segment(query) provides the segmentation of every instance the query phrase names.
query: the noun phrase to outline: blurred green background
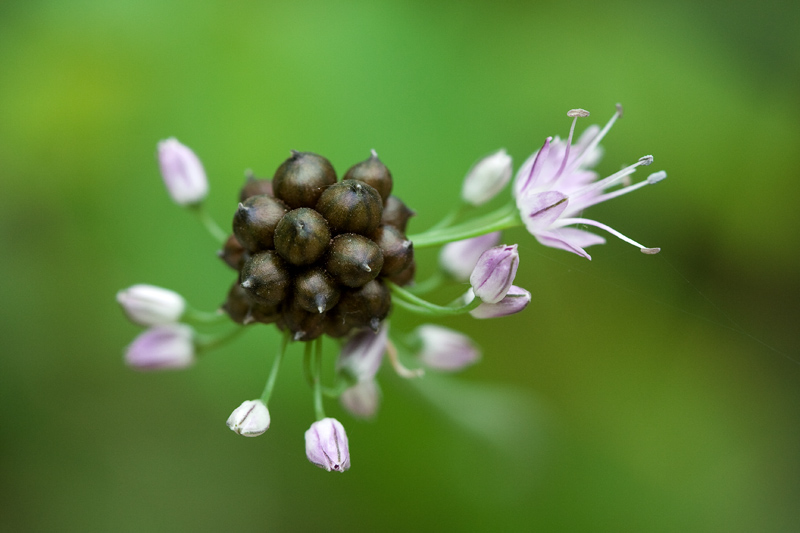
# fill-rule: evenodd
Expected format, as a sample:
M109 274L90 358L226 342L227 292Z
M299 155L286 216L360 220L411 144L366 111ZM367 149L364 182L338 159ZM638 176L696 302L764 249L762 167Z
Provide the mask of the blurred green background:
M796 2L607 2L601 3L371 2L7 1L0 3L0 321L0 529L8 531L414 531L800 531L800 353L798 349L800 108L800 8ZM223 424L236 405L259 394L278 338L269 327L255 328L185 372L140 374L124 367L121 352L140 329L126 322L114 299L116 291L140 281L172 288L203 309L215 309L234 276L214 255L216 245L189 214L170 203L154 160L156 141L173 135L197 151L211 179L209 211L227 227L246 168L268 177L293 149L321 152L341 172L376 148L395 176L395 192L419 212L411 232L424 230L448 211L472 162L504 146L519 164L549 136L568 133L567 109L583 107L604 124L620 101L627 112L607 137L600 172L608 174L650 152L669 180L590 210L589 214L663 253L648 257L618 240L592 249L593 262L539 245L522 230L509 232L503 240L521 243L518 283L533 292L533 302L524 313L498 321L448 320L443 324L469 332L484 349L484 361L456 377L431 375L413 384L381 370L384 404L375 422L357 422L329 401L328 412L343 421L351 442L353 468L344 475L324 473L306 462L302 434L314 418L310 394L302 378L296 346L271 401L272 428L259 439L242 439ZM436 252L419 252L421 278L434 270ZM420 321L397 311L393 331L408 331Z

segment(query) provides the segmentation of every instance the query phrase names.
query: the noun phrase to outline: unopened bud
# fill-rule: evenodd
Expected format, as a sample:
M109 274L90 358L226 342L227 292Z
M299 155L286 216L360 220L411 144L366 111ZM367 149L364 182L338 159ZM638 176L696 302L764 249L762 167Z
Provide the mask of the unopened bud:
M505 187L510 179L512 171L512 159L503 149L477 162L468 173L463 183L461 196L464 201L475 206L482 205L490 200Z
M325 418L312 424L305 434L306 454L309 461L319 467L329 471L343 472L350 468L350 457L348 441L344 428L340 422L333 418Z
M174 138L170 138L158 144L158 156L161 173L168 191L173 201L180 205L191 205L201 202L206 196L208 192L208 183L205 171L200 161L191 149L181 143Z
M117 293L117 300L130 320L138 325L150 326L177 322L184 313L186 306L185 300L180 295L173 291L155 286L143 284L138 284Z
M519 263L519 257L516 244L511 246L503 245L491 248L481 255L470 277L470 283L476 296L486 303L496 303L502 300L510 288L515 277Z
M193 339L193 330L188 326L180 324L170 324L152 327L138 336L127 349L125 355L126 364L139 370L175 369L189 367L194 361L195 353Z
M422 347L418 355L421 361L426 365L437 370L450 371L457 371L476 362L480 357L480 351L467 336L450 329L434 325L426 324L417 328L416 334L422 342Z
M248 437L254 437L262 434L270 427L270 415L266 405L260 400L249 400L244 402L232 412L226 423L230 429L240 435Z
M517 313L525 309L531 300L531 294L527 290L512 285L505 297L500 301L496 303L482 303L470 312L473 317L480 319L497 318Z

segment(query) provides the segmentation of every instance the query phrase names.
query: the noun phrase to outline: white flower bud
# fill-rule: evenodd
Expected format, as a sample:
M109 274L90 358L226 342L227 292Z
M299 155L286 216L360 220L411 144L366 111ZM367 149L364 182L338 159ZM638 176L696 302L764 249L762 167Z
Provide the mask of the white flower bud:
M173 201L180 205L192 205L200 202L206 197L209 188L206 174L201 162L192 150L173 137L158 143L158 156L161 173L168 191Z
M506 152L504 148L497 152L484 158L474 165L465 178L461 195L465 202L475 206L482 205L490 200L503 189L510 179L512 171L512 159Z
M226 423L230 429L240 435L248 437L254 437L262 434L269 428L270 422L270 415L266 405L260 400L249 400L244 402L232 412Z
M174 323L178 321L184 313L186 306L185 300L174 291L146 284L138 284L117 293L117 300L130 320L137 324L145 326Z
M356 418L369 419L373 417L377 412L379 406L381 393L378 385L374 379L365 381L361 381L345 390L340 397L340 402L343 407Z

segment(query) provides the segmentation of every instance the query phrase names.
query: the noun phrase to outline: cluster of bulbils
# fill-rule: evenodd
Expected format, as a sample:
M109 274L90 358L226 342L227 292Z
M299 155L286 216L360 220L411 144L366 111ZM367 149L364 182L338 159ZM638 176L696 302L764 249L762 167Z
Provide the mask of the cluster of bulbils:
M573 143L576 120L590 114L578 108L567 113L573 119L568 138L547 137L542 147L527 159L514 176L511 201L504 207L472 219L465 215L491 201L512 179L512 161L503 149L476 162L464 179L459 206L429 231L406 237L406 226L413 212L392 193L392 175L373 150L370 158L351 167L339 182L330 161L316 154L296 151L278 168L272 180L249 177L240 192L240 202L232 220L233 235L218 228L201 207L209 189L205 172L196 154L173 138L159 144L159 160L162 176L173 201L194 211L222 246L219 256L238 273L219 314L203 313L191 308L179 294L159 287L138 284L118 293L117 299L132 322L148 327L126 350L126 362L137 369L183 368L193 364L197 353L225 341L231 334L209 338L183 322L211 323L227 316L239 325L274 324L285 334L261 397L243 402L229 417L227 427L243 436L257 436L269 429L271 418L267 406L288 342L301 340L305 346L304 370L313 390L316 420L305 434L307 458L327 471L344 471L350 467L349 443L343 425L323 412L321 368L323 336L343 339L336 365L336 385L325 393L339 398L343 407L356 417L369 418L376 413L381 395L375 378L385 355L400 377L422 376L422 369L410 370L401 363L398 350L389 335L388 318L392 306L428 317L468 314L479 319L502 317L523 311L531 300L530 292L513 284L520 261L517 246L500 244L502 230L523 226L539 243L592 259L584 248L606 242L582 227L600 228L648 254L657 253L600 222L580 216L586 208L665 179L667 173L659 171L632 185L629 178L638 167L650 165L654 158L648 155L602 180L592 169L602 155L599 143L622 113L620 105L605 127L591 126ZM457 371L479 360L480 351L466 335L434 324L422 324L411 334L399 337L421 366L440 371ZM415 267L413 247L441 246L439 273L414 286ZM445 280L469 284L468 292L447 306L435 305L420 296Z
M391 195L393 176L375 152L366 160L351 167L339 182L331 162L317 154L295 151L277 170L272 180L249 178L241 192L239 205L233 219L233 234L226 242L220 257L240 273L223 307L233 320L241 324L255 322L272 323L291 332L293 340L309 341L324 335L340 338L355 330L368 327L377 332L390 310L391 296L384 279L402 286L412 281L415 268L412 242L404 235L411 212L400 199Z

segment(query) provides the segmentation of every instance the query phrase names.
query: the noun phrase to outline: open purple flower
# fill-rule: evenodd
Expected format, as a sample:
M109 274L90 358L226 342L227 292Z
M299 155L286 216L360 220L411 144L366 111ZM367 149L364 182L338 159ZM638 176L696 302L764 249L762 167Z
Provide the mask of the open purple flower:
M588 259L592 258L583 248L605 242L604 238L589 232L568 226L581 225L595 226L639 248L643 253L652 254L658 253L659 248L647 248L599 221L577 217L586 208L664 179L667 174L662 171L653 173L644 181L608 192L604 191L621 183L640 166L651 165L653 156L642 156L637 162L597 182L598 175L590 169L598 162L602 154L598 144L622 114L622 108L618 104L616 113L601 131L596 125L588 128L573 146L572 139L577 118L590 115L586 110L572 110L567 114L574 119L566 141L557 138L548 137L542 147L525 162L516 175L513 189L520 214L527 229L541 244L570 251Z

